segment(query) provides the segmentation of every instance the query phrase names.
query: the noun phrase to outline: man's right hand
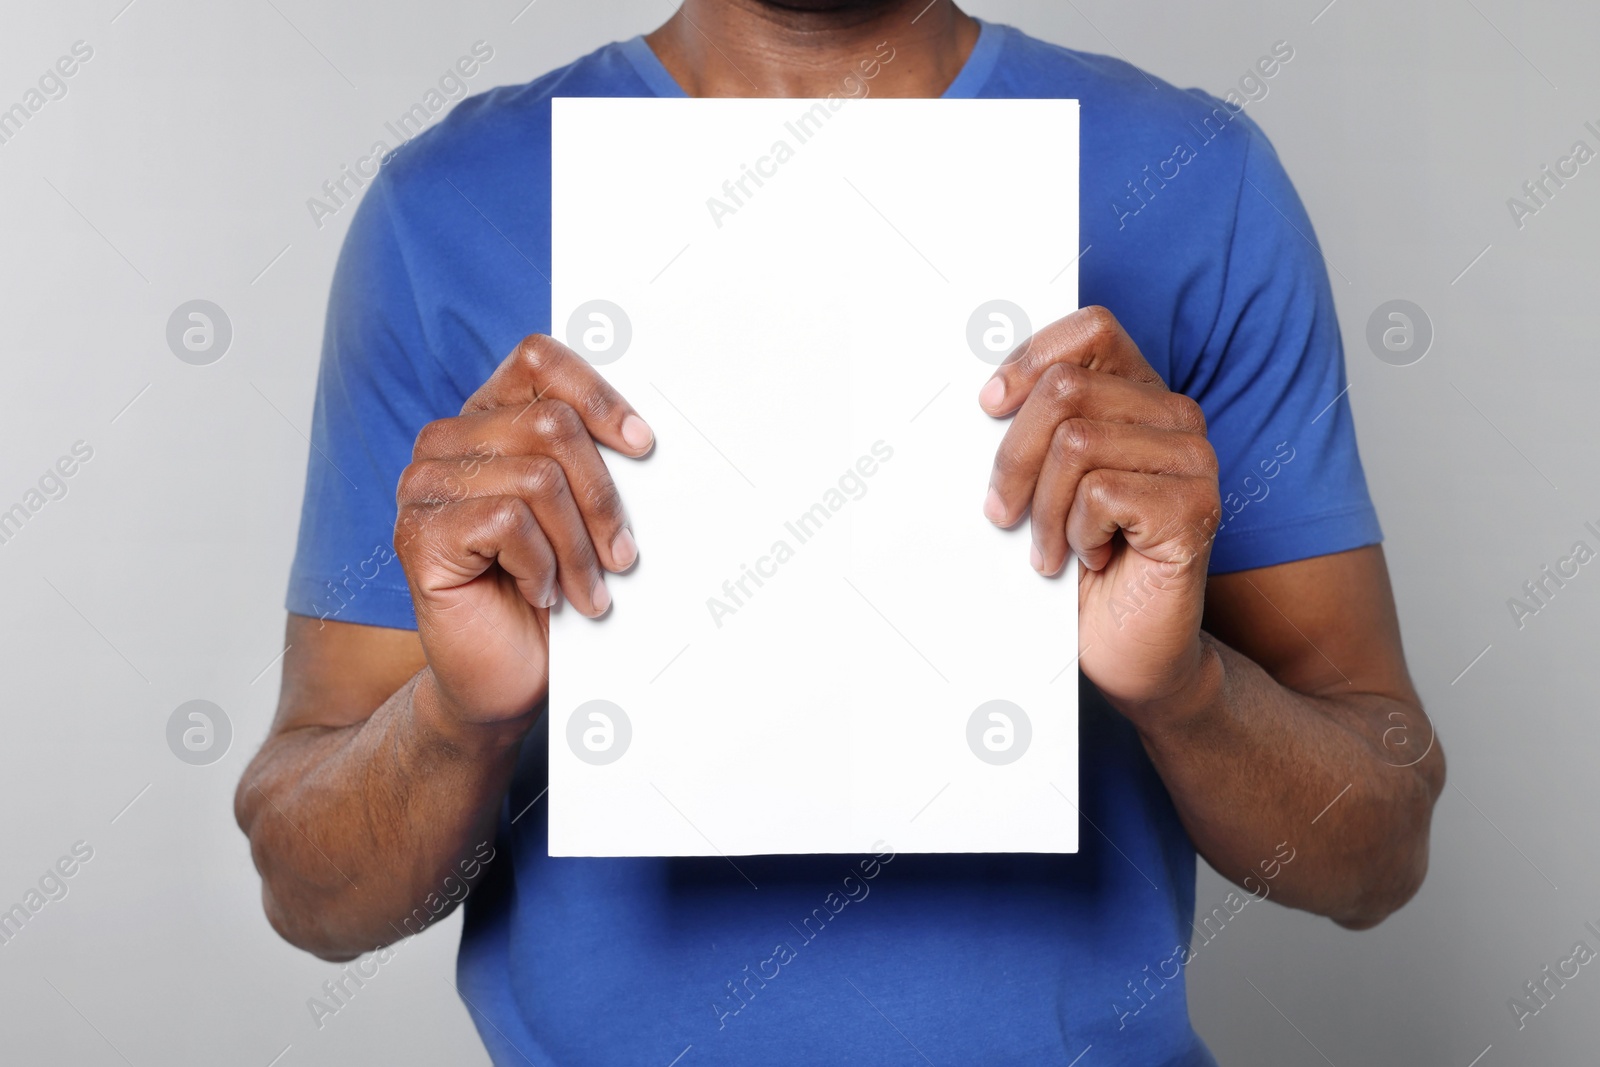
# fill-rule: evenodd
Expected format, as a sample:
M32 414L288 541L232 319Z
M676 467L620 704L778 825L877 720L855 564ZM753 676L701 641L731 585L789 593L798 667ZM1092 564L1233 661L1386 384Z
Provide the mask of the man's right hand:
M637 549L619 495L596 443L637 459L653 446L653 432L632 407L581 357L547 335L527 337L467 401L458 416L424 425L398 487L395 544L412 593L421 643L445 714L463 725L506 723L531 715L547 691L549 609L562 597L585 616L600 617L611 604L603 573L625 571L636 561Z

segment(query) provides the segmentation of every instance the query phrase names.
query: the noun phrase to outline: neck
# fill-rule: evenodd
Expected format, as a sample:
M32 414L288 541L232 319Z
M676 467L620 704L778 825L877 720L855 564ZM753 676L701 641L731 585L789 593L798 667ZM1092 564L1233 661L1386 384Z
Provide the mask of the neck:
M646 40L666 69L691 97L822 97L832 93L897 97L933 97L942 94L960 72L979 35L978 23L948 0L749 0L685 0L675 14Z

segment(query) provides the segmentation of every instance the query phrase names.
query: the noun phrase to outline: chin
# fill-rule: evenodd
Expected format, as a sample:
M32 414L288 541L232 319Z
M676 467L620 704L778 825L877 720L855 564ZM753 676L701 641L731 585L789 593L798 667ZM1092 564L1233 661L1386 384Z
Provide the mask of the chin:
M902 5L905 0L752 0L759 7L785 11L812 12L873 11L891 9Z

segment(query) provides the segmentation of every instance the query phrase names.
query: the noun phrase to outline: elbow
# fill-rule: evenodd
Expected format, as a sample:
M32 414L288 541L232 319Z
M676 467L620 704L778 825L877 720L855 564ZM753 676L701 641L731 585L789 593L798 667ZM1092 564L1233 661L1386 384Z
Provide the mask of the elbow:
M1375 928L1408 903L1420 889L1425 879L1428 865L1427 843L1424 839L1409 863L1397 874L1364 889L1349 909L1331 916L1339 926L1356 932Z
M303 915L282 906L272 892L270 887L264 880L262 892L262 904L269 925L285 942L326 962L345 963L358 958L365 950L341 943L329 936L329 932ZM370 948L384 947L378 944Z
M287 944L329 962L343 963L357 958L366 952L383 947L399 937L370 940L359 915L350 914L350 902L339 887L307 882L273 862L269 844L258 835L253 835L251 841L252 856L261 878L261 907L269 925Z
M1366 930L1377 926L1412 900L1421 889L1428 870L1432 813L1446 782L1446 766L1442 749L1435 745L1416 765L1398 770L1411 776L1397 805L1406 814L1390 823L1397 828L1361 864L1364 875L1357 879L1358 888L1349 907L1331 916L1338 925L1353 930Z
M333 920L339 887L320 886L299 880L284 865L275 848L270 820L263 820L264 811L270 811L270 799L257 783L254 763L243 775L234 797L234 815L239 826L249 841L252 860L261 878L262 909L271 928L288 944L328 962L345 963L380 945L354 944L348 936L340 936L341 925Z

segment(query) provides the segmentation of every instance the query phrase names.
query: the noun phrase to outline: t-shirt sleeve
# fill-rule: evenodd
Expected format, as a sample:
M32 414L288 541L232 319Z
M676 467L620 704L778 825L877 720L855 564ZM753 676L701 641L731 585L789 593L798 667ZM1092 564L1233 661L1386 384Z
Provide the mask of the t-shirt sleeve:
M1247 118L1240 116L1248 141L1217 320L1201 353L1172 386L1199 401L1207 417L1210 437L1218 458L1222 516L1209 567L1214 574L1263 567L1379 543L1382 538L1358 453L1346 382L1342 344L1327 269L1305 210L1269 142Z
M432 419L456 415L462 402L447 376L440 372L427 341L396 214L392 184L386 172L369 188L356 213L341 252L332 285L323 342L299 535L286 601L289 612L310 617L412 630L416 624L405 577L394 551L395 489L421 427Z

